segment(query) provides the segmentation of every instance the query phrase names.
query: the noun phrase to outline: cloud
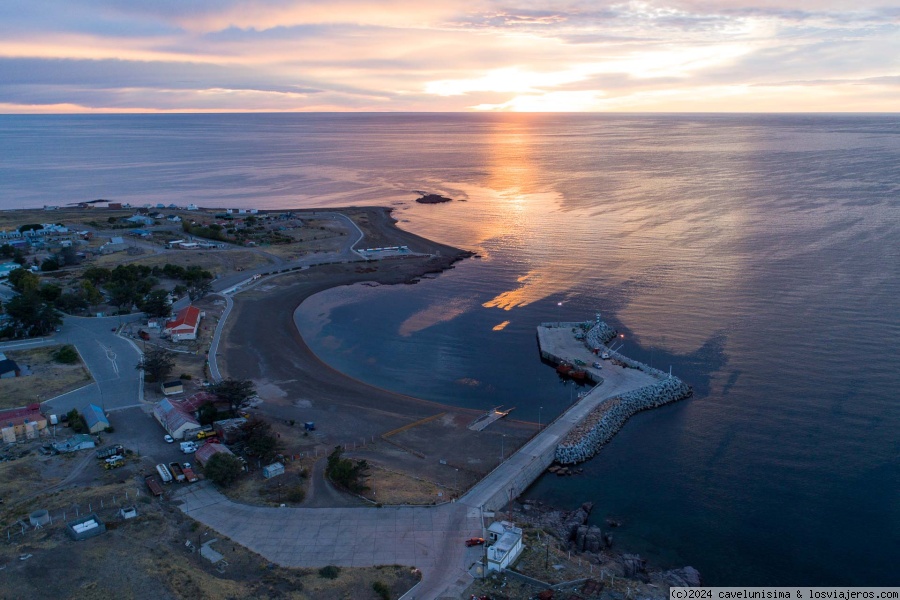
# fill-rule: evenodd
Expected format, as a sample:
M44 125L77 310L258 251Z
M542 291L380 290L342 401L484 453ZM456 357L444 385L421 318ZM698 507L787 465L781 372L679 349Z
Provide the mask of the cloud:
M0 4L0 102L10 110L44 110L55 105L80 110L313 110L581 110L680 110L692 104L720 110L776 110L796 102L780 103L776 93L812 80L835 101L834 111L850 105L882 111L884 82L900 75L900 9L872 0L860 0L849 6L844 0L562 0L557 2L477 0L421 2L417 0L158 0L141 4L123 0L7 0Z

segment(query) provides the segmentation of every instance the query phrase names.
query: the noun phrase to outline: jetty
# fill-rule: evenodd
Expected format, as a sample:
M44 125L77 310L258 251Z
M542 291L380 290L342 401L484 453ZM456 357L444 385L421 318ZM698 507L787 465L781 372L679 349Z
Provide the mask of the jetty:
M630 416L640 411L690 396L691 389L679 379L616 352L606 345L617 333L598 317L594 320L582 323L543 323L536 329L542 359L555 363L583 364L588 376L596 385L501 464L458 500L463 504L489 511L497 510L521 494L553 463L576 464L590 458L621 428ZM598 358L605 353L609 355L608 361Z

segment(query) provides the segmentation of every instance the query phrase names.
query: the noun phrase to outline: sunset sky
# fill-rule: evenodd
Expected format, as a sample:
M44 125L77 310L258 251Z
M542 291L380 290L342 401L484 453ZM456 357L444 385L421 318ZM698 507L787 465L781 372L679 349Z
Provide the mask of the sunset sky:
M4 0L0 5L0 112L309 111L829 111L900 111L900 5L894 0L657 0L641 1L349 0Z

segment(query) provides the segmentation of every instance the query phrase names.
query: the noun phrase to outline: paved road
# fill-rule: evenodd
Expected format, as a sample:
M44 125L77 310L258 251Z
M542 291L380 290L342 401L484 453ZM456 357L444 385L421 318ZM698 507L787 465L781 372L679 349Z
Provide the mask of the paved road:
M48 414L61 414L75 408L81 411L88 403L96 403L107 410L120 408L136 404L142 400L143 390L140 374L136 367L140 360L140 353L130 340L117 336L115 332L121 324L139 319L143 315L133 314L127 316L98 318L66 317L58 333L37 340L17 341L0 344L0 349L31 348L43 345L70 344L75 346L95 381L82 388L43 402L42 411Z
M293 567L318 567L330 565L353 567L398 564L413 566L423 571L423 580L409 596L419 599L449 597L458 598L472 580L466 570L481 556L477 548L467 549L461 540L482 534L481 512L459 504L446 504L435 507L331 508L266 508L233 503L209 485L199 484L176 491L183 512L277 564Z

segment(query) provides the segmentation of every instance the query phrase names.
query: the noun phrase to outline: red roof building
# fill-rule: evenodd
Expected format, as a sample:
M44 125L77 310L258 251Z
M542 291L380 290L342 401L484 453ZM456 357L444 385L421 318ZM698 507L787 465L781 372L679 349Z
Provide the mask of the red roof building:
M197 462L202 465L206 464L213 455L220 453L225 453L233 456L233 454L224 444L210 443L206 443L196 451L194 457Z
M202 315L199 309L193 306L188 306L178 312L174 320L167 322L164 329L164 333L170 335L173 341L190 340L196 339L200 319Z
M5 443L15 443L17 436L24 436L29 439L34 436L37 431L47 428L47 418L39 411L39 404L33 404L28 407L9 410L0 412L0 430L2 430L2 438Z

